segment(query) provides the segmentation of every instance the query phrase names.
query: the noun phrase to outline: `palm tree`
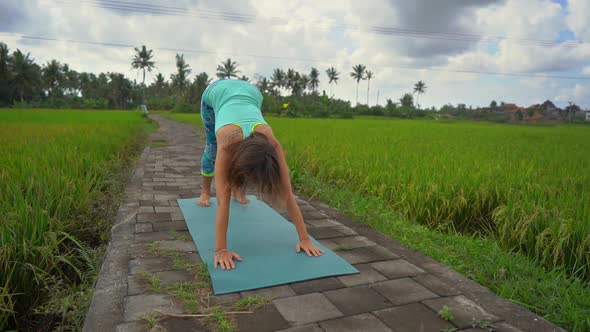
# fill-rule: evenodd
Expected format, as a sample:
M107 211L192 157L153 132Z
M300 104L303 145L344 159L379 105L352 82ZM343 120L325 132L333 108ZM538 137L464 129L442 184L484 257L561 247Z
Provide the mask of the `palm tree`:
M62 72L62 65L58 61L54 59L49 62L43 67L41 71L43 82L44 87L47 91L48 97L57 97L62 95L63 84L64 80L64 76Z
M293 90L293 86L295 85L298 78L297 76L300 75L293 69L289 68L287 71L285 78L285 87L288 89Z
M134 48L136 53L133 59L131 64L133 69L142 70L143 75L142 79L143 93L143 102L145 105L145 76L146 68L149 73L155 67L155 63L156 62L152 61L153 55L153 50L147 50L146 46L143 44L141 50L137 48Z
M188 85L188 77L191 71L188 64L187 65L184 59L184 55L176 54L176 61L177 73L171 75L172 86L173 86L177 89L180 96L183 97L185 90Z
M5 103L10 103L10 91L8 83L9 83L10 79L9 62L10 64L9 51L8 46L0 41L0 104Z
M369 106L369 96L370 84L370 80L371 80L373 76L373 72L371 71L366 71L365 74L366 74L366 78L368 82L367 93L367 106Z
M146 70L150 73L154 67L155 69L155 63L156 62L152 61L153 55L153 50L147 50L146 46L143 44L141 50L135 47L135 54L131 64L133 69L141 70L143 74L142 83L145 84L145 74Z
M286 74L285 73L282 69L277 68L275 69L274 69L273 73L270 79L271 79L273 88L278 88L278 93L280 96L280 89L285 86L286 82L285 83L286 78Z
M350 74L350 76L354 78L356 80L357 84L356 104L358 107L358 92L359 84L360 80L362 80L366 79L365 74L366 66L362 65L363 64L359 64L355 66L353 66L353 70Z
M166 85L165 77L160 73L159 72L156 76L153 86L155 91L156 97L161 97L164 90L167 84Z
M333 95L333 91L332 82L334 82L337 86L337 82L339 78L340 77L338 77L340 73L336 71L337 70L333 67L331 67L325 71L329 79L329 84L331 88L331 93L329 94Z
M233 77L238 77L239 70L237 70L238 64L234 61L232 61L230 57L226 61L221 63L217 68L217 74L216 72L217 77L221 78L230 79Z
M414 86L414 88L413 93L417 93L418 95L417 97L421 94L425 93L427 87L424 82L420 80ZM417 98L416 102L417 107L419 108L420 106L418 102L418 98Z
M250 80L247 76L243 75L238 79L240 80L247 81L245 82L250 82Z
M301 88L301 92L304 93L310 86L311 88L311 81L309 76L305 74L304 74L299 77L299 83Z
M256 84L259 89L263 94L267 94L272 90L270 81L265 77L260 77Z
M281 69L277 68L273 70L273 73L270 79L272 83L272 87L276 90L277 95L280 95L281 89L285 86L286 82L286 76L285 72Z
M15 94L19 97L21 102L24 102L25 98L24 98L27 93L31 94L38 85L39 81L39 67L34 63L34 59L30 58L30 53L24 54L18 48L13 54L11 58L11 66L12 77L10 85Z
M319 75L320 75L319 71L315 68L312 67L309 77L309 85L313 92L315 93L319 85Z

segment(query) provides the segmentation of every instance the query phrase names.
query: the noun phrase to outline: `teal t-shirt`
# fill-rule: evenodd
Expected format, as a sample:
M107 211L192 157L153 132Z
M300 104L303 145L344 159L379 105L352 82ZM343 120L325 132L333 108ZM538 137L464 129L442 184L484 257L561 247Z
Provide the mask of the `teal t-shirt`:
M220 128L229 124L235 124L241 127L244 137L248 137L253 131L255 126L259 124L267 124L262 115L261 108L263 97L258 88L248 82L241 80L223 79L215 82L206 89L203 95L203 101L215 111L215 133Z

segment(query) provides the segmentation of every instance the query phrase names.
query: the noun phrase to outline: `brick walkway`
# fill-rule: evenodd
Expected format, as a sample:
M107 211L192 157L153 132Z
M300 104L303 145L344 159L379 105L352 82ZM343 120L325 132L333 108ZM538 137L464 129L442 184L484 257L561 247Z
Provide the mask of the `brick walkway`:
M330 248L345 246L353 249L336 252L360 270L361 274L326 278L228 295L208 297L206 303L229 308L241 298L257 295L273 300L252 313L229 316L233 319L239 331L263 332L268 331L310 332L381 331L488 331L485 326L492 324L496 331L562 331L561 329L521 307L497 297L483 287L427 257L422 256L362 224L356 223L320 202L298 200L311 235ZM150 331L145 317L155 310L175 314L185 313L183 307L177 298L166 293L150 291L145 282L145 272L158 277L165 285L196 279L194 272L179 265L178 260L195 263L200 261L193 242L188 240L185 221L176 203L177 198L197 197L199 193L199 163L204 141L203 133L186 124L182 124L157 116L151 116L161 124L158 132L151 135L152 144L144 150L129 184L114 226L111 240L85 324L84 331ZM181 331L208 331L211 327L196 318L162 318L154 330ZM445 305L453 308L451 321L444 320L436 313ZM178 251L176 257L164 256L153 250L154 242L159 248Z

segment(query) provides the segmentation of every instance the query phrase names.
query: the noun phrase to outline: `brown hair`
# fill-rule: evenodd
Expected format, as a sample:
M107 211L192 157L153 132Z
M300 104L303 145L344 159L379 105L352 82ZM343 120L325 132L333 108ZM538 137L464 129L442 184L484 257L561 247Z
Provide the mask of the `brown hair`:
M228 171L228 183L230 188L239 190L244 192L247 187L254 186L258 194L262 196L261 198L274 202L278 202L283 192L280 165L278 156L275 149L266 136L260 133L253 134L241 141L233 144L229 146L230 159L230 163Z

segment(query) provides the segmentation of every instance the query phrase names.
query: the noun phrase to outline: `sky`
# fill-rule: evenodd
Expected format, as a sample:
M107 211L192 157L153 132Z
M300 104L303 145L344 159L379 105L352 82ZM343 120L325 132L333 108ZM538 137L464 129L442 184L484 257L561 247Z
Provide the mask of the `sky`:
M271 75L273 68L292 68L307 74L313 66L320 70L320 89L344 99L356 101L357 83L349 76L353 65L362 63L375 74L370 83L369 104L385 104L387 98L397 100L420 80L426 82L427 92L419 97L419 103L425 107L462 103L475 106L487 106L492 99L527 106L549 99L562 106L571 101L590 109L590 0L584 0L362 0L293 0L287 1L263 0L0 0L0 42L6 43L11 50L19 49L30 53L37 63L43 64L53 59L69 64L73 70L96 72L121 72L130 78L141 80L141 75L130 66L134 46L144 45L153 50L157 68L145 78L149 84L158 72L169 78L175 69L175 53L183 54L194 75L204 71L213 76L218 64L229 57L238 63L241 73L251 78ZM325 71L333 65L341 74L337 85L329 86ZM367 103L367 81L360 81L358 102ZM112 46L75 43L66 40L128 45ZM23 35L57 39L52 41L24 38Z

